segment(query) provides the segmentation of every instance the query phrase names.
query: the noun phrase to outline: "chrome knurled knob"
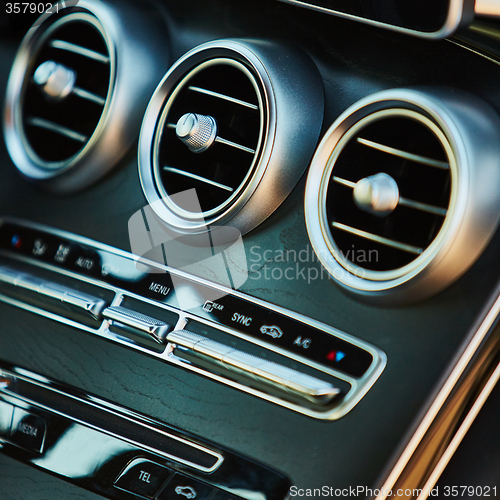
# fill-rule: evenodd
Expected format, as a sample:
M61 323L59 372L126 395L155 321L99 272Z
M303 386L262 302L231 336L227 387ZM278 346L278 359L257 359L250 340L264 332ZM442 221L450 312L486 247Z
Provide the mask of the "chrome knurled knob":
M353 197L356 204L360 209L377 216L382 217L390 214L397 206L399 202L399 191L397 183L390 175L383 173L380 173L364 178L357 182L353 191Z
M76 73L72 70L59 63L49 60L41 64L36 70L33 77L36 84L40 86L47 97L56 100L61 100L68 96L71 92L73 90L76 79Z
M213 143L217 136L217 123L213 117L194 113L186 113L178 121L176 125L176 133L178 138L194 153L200 153L206 151Z

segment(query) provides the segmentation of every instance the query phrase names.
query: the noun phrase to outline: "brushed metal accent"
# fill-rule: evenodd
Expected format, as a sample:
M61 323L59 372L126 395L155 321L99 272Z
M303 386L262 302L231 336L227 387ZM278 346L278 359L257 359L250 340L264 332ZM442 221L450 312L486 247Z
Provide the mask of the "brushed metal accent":
M209 42L194 48L178 60L164 77L152 98L143 121L139 142L139 170L142 187L147 199L157 214L169 227L182 234L194 234L212 230L231 220L231 225L244 234L265 220L288 196L307 166L320 133L324 107L323 85L317 69L308 56L299 48L267 41L229 39ZM255 152L255 162L244 181L222 205L211 211L201 214L194 214L183 210L171 202L165 192L158 189L158 177L161 166L155 164L159 137L156 131L166 125L160 118L165 108L175 97L176 90L187 74L194 69L213 65L215 61L236 66L246 73L254 84L260 102L258 107L261 114L261 138Z
M331 402L341 391L330 383L317 378L244 352L214 341L210 341L209 349L204 348L203 342L210 340L200 335L195 336L192 332L182 330L172 332L167 335L167 342L174 344L173 353L182 358L183 351L177 354L176 347L184 347L188 353L195 356L200 355L208 359L215 365L219 367L223 366L230 371L237 372L275 389L288 392L294 395L308 400L316 404L325 404ZM201 344L201 349L197 348Z
M387 363L387 357L383 351L360 339L306 316L232 289L146 259L93 240L41 224L10 217L0 217L0 226L4 223L10 223L46 232L64 239L72 240L83 245L109 252L134 261L140 261L144 264L213 288L225 294L241 298L297 320L314 328L321 330L364 350L372 356L373 362L365 374L360 378L354 378L342 372L270 343L187 312L181 313L175 329L184 329L189 320L194 320L256 345L272 351L350 384L351 388L338 402L333 408L320 411L305 407L263 392L186 363L170 353L168 348L162 353L157 353L138 344L132 344L127 339L110 331L105 321L98 330L10 297L0 293L1 301L89 333L144 354L183 368L254 396L316 419L327 420L337 420L345 415L360 402L382 373ZM119 305L124 297L131 297L179 315L179 310L98 280L94 278L59 268L53 265L14 253L0 250L0 256L19 261L113 291L115 295L112 305Z
M192 153L201 153L209 149L217 136L217 122L213 117L194 113L187 113L178 120L176 127L176 135L189 149Z
M60 285L56 283L44 280L30 274L21 272L15 269L4 266L0 266L0 281L18 288L35 292L46 297L61 301L64 304L71 305L87 313L95 319L99 319L103 310L107 304L103 299L86 294L72 288Z
M13 64L8 83L3 117L5 142L13 162L23 175L50 191L68 193L81 190L107 174L126 153L128 149L137 139L141 121L150 96L169 61L168 37L162 16L153 16L132 2L113 0L105 2L95 2L91 0L79 0L78 5L79 13L59 6L58 15L47 13L42 15L24 37ZM74 21L89 23L101 33L109 52L109 57L78 45L59 40L53 40L54 47L87 57L109 67L110 77L107 92L100 119L93 133L79 152L65 161L47 162L40 158L30 146L23 128L22 105L29 82L28 76L33 58L58 27ZM76 95L88 98L101 105L100 99L93 99L83 90ZM116 64L118 56L121 64Z
M103 310L102 317L107 320L127 326L151 337L158 343L163 343L171 326L164 322L152 317L145 315L124 307L118 306L111 306Z
M327 14L333 15L370 25L418 37L430 39L438 39L447 37L451 35L458 29L465 26L472 21L474 14L474 0L450 0L448 13L442 27L438 31L428 33L388 24L357 16L334 10L297 0L278 0L283 2L310 9ZM485 0L475 0L480 2Z
M497 166L500 141L500 119L488 104L473 95L458 91L452 93L432 88L410 88L383 91L364 98L345 111L330 128L322 140L313 159L307 181L305 205L308 233L315 252L324 266L342 287L368 302L398 304L418 301L437 293L459 278L479 257L497 228L500 216L500 194L495 187L500 184L500 172ZM405 116L419 121L429 128L441 142L449 159L452 182L451 197L446 217L440 232L428 248L410 264L396 270L377 272L355 267L343 257L329 234L324 208L325 196L336 159L345 145L364 124L389 116Z

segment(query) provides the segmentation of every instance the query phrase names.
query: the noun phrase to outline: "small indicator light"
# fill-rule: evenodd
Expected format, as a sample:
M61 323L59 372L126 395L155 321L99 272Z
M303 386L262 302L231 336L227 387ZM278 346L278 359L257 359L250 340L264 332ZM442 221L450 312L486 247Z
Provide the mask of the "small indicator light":
M331 350L327 355L327 359L330 361L338 362L342 360L346 355L344 352L335 350Z
M21 248L22 244L22 241L19 235L14 235L12 238L11 243L12 247L16 248L17 249Z

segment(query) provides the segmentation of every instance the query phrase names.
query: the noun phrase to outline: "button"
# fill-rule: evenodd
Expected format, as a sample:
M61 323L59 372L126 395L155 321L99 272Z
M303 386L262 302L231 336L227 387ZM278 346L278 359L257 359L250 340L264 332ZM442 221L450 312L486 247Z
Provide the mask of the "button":
M12 419L13 411L14 407L7 403L0 401L0 437L7 437L10 433Z
M42 453L46 431L46 423L42 418L27 412L26 411L16 407L14 410L10 441L27 450L37 453Z
M207 500L212 494L215 489L206 484L189 477L178 474L177 473L169 482L158 497L158 500Z
M125 326L137 331L137 332L153 338L156 342L161 344L164 343L167 333L172 329L171 325L152 317L148 316L127 308L119 306L111 306L103 311L103 317L109 320Z
M172 473L170 470L155 463L145 459L138 458L129 463L129 464L116 480L114 485L118 488L127 491L145 498L153 498Z

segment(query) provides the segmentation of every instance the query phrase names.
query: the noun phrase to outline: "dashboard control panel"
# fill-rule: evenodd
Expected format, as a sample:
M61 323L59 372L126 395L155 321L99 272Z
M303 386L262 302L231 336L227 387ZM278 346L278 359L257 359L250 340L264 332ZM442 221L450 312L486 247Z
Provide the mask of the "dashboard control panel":
M164 266L71 234L25 222L4 219L0 223L0 300L141 351L285 407L316 418L332 420L345 415L365 394L385 367L385 354L372 345L329 326L233 290Z

